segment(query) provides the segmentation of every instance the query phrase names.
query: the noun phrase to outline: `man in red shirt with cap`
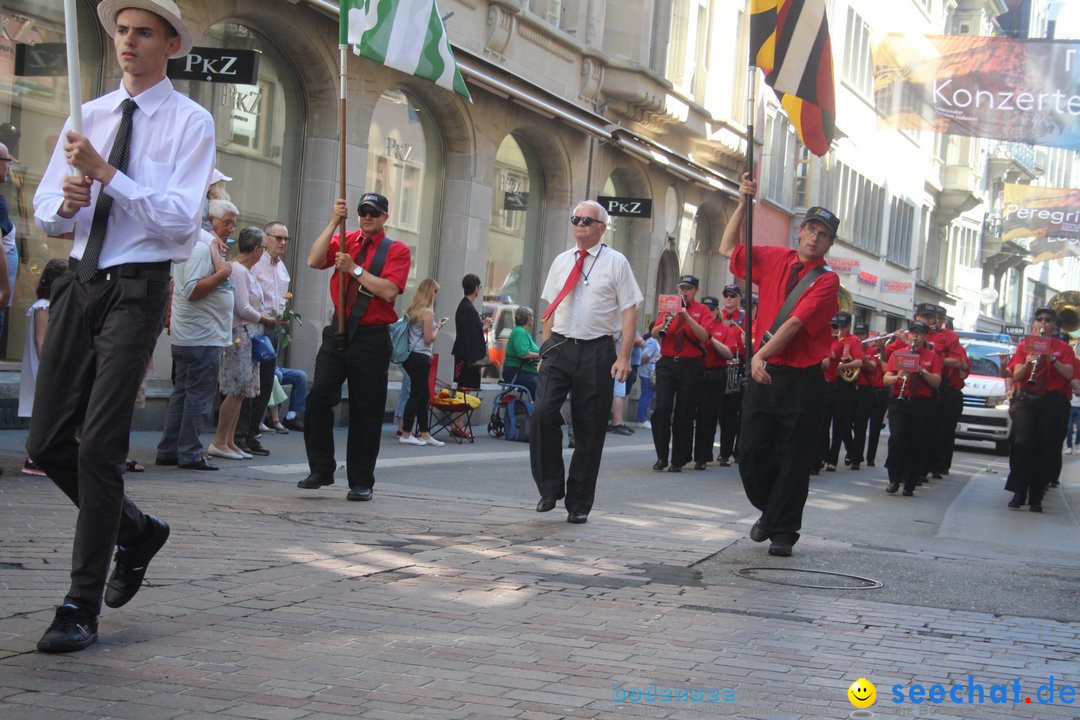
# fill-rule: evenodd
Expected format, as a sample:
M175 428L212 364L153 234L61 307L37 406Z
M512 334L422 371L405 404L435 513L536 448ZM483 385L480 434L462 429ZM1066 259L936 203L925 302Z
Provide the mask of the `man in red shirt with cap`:
M838 306L839 278L830 269L823 272L805 288L787 319L776 330L771 330L788 295L809 272L827 264L824 258L836 236L840 220L829 209L810 207L798 231L798 247L753 246L754 277L759 287L759 313L754 326L755 346L742 411L739 470L748 499L762 514L749 533L753 541L771 540L769 554L788 557L799 536L812 465L816 460L825 382L819 364L829 353L831 342L830 321ZM748 198L757 193L757 183L744 174L738 205L728 221L719 250L720 255L731 258L731 271L738 277L745 277L746 246L740 242Z
M387 391L388 369L392 350L388 326L398 320L393 301L405 288L412 257L408 245L388 238L383 228L389 217L388 199L377 193L363 194L356 210L361 230L347 233L343 250L340 235L334 233L348 214L344 199L336 202L329 223L312 245L307 261L313 269L335 268L330 279L330 295L336 309L338 305L339 273L346 276L345 318L345 338L337 334L337 314L323 330L322 344L316 356L313 383L308 396L304 434L310 474L296 485L303 489L315 489L334 483L333 409L341 400L342 383L349 381L349 418L346 465L349 488L347 500L371 501Z

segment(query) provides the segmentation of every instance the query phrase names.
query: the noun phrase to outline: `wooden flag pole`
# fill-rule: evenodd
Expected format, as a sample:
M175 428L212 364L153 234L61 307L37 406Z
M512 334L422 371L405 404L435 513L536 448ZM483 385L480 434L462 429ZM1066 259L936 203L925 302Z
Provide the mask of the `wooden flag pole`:
M745 270L746 284L744 296L744 331L746 354L744 376L747 380L751 377L750 364L753 356L752 309L752 256L753 244L752 240L753 224L754 196L748 196L745 212ZM746 163L748 178L754 180L754 120L756 112L755 88L756 72L757 68L750 64L747 79L747 90L748 94L747 107L746 140Z
M339 45L340 57L339 138L339 200L346 201L346 103L347 81L346 68L348 45ZM345 347L345 323L346 279L344 274L339 268L338 273L337 331L340 346ZM346 235L347 223L346 219L342 219L339 229L339 252L346 252Z

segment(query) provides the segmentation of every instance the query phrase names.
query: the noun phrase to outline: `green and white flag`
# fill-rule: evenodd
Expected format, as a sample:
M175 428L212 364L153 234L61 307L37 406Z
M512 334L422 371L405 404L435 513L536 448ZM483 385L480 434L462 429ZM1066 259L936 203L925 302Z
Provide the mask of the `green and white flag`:
M459 94L471 101L471 96L456 64L446 32L434 0L340 0L340 45L353 45L356 54L405 73L428 79L436 84Z

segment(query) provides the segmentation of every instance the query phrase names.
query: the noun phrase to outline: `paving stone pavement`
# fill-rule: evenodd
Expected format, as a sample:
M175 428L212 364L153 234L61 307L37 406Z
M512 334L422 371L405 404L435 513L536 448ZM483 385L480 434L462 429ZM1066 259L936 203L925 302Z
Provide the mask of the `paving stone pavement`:
M845 693L854 679L869 678L878 688L873 717L1080 718L1080 704L1039 705L1036 690L1054 679L1056 693L1079 684L1080 623L921 606L744 580L710 584L700 568L718 553L748 546L745 525L705 515L596 510L585 526L568 525L561 511L537 515L527 490L518 502L479 493L411 486L383 472L372 503L343 503L343 485L310 493L293 489L296 476L274 475L279 457L302 461L298 434L273 464L226 473L194 473L158 468L128 478L129 491L141 506L173 524L171 540L150 566L146 586L129 606L102 614L99 642L84 652L54 657L33 650L66 586L74 510L47 479L14 476L19 438L0 438L6 470L0 490L0 720L105 718L317 720L323 718L599 718L632 717L848 718L854 710ZM893 685L967 685L970 677L987 692L986 704L892 704ZM518 453L511 461L486 463L487 472L529 478ZM989 695L994 684L1008 685L1007 703L991 705ZM398 477L431 469L404 462ZM496 451L520 453L524 446L501 442ZM776 567L781 561L758 552L759 565ZM1022 683L1014 703L1011 682Z

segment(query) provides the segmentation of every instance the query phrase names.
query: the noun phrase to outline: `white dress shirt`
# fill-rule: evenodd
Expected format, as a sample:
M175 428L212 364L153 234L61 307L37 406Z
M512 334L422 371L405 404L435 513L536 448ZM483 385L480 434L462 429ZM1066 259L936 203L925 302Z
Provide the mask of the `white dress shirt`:
M628 260L620 252L599 243L587 251L582 270L582 275L575 287L560 303L553 314L552 332L579 340L589 340L618 333L622 328L622 311L643 302L643 297ZM550 304L562 289L575 263L577 246L556 257L551 266L540 298Z
M285 296L291 279L283 260L279 259L277 263L272 262L269 253L264 251L262 257L253 265L252 270L268 298L270 305L268 309L268 314L275 313L279 315L285 310Z
M99 264L100 269L130 262L186 261L198 236L203 202L215 161L215 135L213 118L206 110L174 90L170 81L166 78L134 98L139 107L134 113L128 172L117 172L104 191L114 198ZM53 237L74 230L72 257L81 258L90 232L96 201L103 185L93 182L90 206L81 209L70 219L58 215L63 201L62 185L66 176L74 174L66 159L63 146L70 127L70 118L65 124L34 198L35 220L42 230ZM84 134L104 159L108 158L122 118L121 103L130 96L124 87L82 105Z

